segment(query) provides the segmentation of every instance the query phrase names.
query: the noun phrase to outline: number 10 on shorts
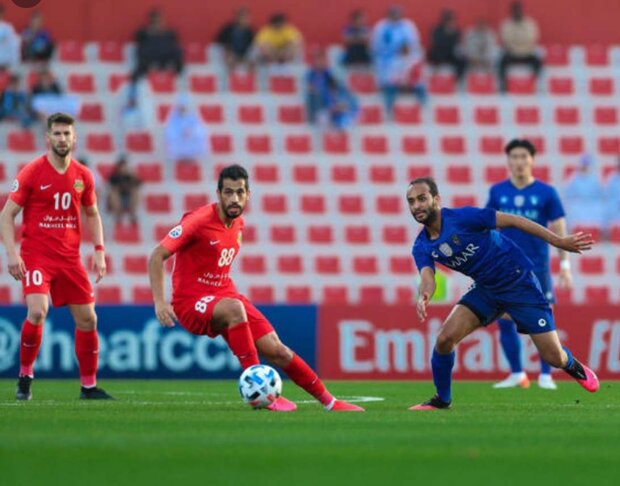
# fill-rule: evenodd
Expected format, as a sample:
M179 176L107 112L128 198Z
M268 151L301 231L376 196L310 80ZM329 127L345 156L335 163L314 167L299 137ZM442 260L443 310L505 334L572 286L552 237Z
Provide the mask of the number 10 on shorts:
M33 270L32 272L30 271L25 272L25 284L27 287L31 285L31 280L33 285L38 286L42 285L43 281L43 277L41 271L37 270Z
M214 300L214 296L205 296L196 302L195 306L195 310L201 313L205 313L207 309L208 303Z

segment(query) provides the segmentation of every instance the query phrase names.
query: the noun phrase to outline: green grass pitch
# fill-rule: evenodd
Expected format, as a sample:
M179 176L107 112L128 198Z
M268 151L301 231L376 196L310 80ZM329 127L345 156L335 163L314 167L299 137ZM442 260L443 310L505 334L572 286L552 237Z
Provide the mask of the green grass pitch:
M620 485L620 382L603 382L600 392L590 395L572 382L560 381L558 391L539 390L534 383L531 389L493 390L489 382L455 382L453 410L410 413L408 406L431 397L432 384L421 382L328 382L329 388L341 398L376 397L377 401L365 401L366 413L329 414L288 381L284 382L285 396L300 402L298 412L286 414L252 410L240 402L234 381L208 381L102 380L101 386L119 399L114 402L79 402L77 380L60 381L41 379L33 383L34 400L22 403L14 400L15 380L0 380L0 483L8 485L100 485L261 485L265 484L334 485L452 484L457 485Z

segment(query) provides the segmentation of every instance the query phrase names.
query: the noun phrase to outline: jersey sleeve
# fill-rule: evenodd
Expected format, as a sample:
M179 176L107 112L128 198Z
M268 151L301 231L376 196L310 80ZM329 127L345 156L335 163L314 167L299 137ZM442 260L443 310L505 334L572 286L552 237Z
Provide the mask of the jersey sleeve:
M488 198L485 208L489 208L496 209L497 211L498 207L496 193L495 186L492 186L489 191Z
M547 205L547 216L549 221L554 221L563 217L565 217L565 212L558 193L554 187L550 187L548 204Z
M175 253L184 246L193 240L199 227L199 220L196 216L196 212L182 218L178 225L172 228L164 238L160 241L160 245L167 249L171 253Z
M10 199L21 207L25 206L34 186L34 181L35 173L33 170L34 165L28 165L21 170L12 184L11 191L8 198Z
M492 208L485 208L466 207L456 210L460 212L460 221L463 225L476 230L487 230L496 229L497 225L496 220L496 210Z
M96 204L96 198L94 178L91 171L85 168L83 176L84 178L84 185L85 187L81 198L81 202L84 207L90 207Z
M414 244L412 251L415 263L418 269L418 272L421 272L424 267L429 267L435 272L435 265L434 261L432 257L428 251L425 245L418 239Z

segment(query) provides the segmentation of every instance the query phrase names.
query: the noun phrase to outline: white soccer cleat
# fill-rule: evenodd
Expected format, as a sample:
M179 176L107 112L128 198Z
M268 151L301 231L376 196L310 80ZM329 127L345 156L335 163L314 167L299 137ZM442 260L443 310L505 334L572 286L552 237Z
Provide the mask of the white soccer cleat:
M493 385L493 388L511 388L516 387L525 388L529 388L530 384L529 379L524 371L519 373L512 373L504 380Z
M556 390L557 386L552 377L550 374L540 374L538 378L538 386L543 389L552 390Z

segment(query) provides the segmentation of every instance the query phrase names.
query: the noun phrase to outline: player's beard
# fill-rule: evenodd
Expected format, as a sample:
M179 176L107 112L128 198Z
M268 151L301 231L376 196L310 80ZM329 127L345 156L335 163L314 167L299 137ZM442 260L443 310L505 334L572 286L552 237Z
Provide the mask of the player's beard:
M422 224L426 226L430 226L437 220L438 207L434 204L424 211L426 218L419 220L414 214L414 217L418 223Z
M72 149L72 145L67 143L66 147L61 149L56 146L52 145L51 147L53 152L58 156L61 157L65 157L70 153Z
M224 208L224 212L227 218L232 219L234 219L242 215L244 209L242 206L238 205L229 205ZM238 208L238 213L231 213L229 210L232 208Z

